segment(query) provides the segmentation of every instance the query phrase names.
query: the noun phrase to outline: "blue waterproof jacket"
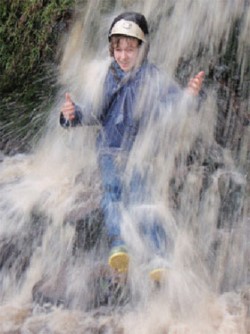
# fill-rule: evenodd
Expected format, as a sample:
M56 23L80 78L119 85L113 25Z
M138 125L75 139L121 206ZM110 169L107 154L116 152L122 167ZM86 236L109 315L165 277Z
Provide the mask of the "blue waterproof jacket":
M138 132L140 125L144 123L147 117L153 113L157 116L157 104L164 100L164 101L176 99L180 91L176 86L172 86L167 89L162 89L160 77L158 69L147 61L144 61L138 70L133 73L128 74L122 71L114 60L109 69L104 84L104 90L103 103L98 117L91 117L89 111L82 110L79 106L75 105L75 117L73 121L67 121L61 113L60 123L63 127L83 125L101 125L97 140L97 147L101 153L116 152L120 151L128 152L133 144L135 138Z

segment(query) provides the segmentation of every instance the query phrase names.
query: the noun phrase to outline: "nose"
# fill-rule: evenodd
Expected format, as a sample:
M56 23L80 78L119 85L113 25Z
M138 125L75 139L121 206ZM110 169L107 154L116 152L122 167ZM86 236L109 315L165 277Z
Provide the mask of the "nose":
M122 51L120 57L121 55L121 60L126 60L127 59L127 55L126 51Z

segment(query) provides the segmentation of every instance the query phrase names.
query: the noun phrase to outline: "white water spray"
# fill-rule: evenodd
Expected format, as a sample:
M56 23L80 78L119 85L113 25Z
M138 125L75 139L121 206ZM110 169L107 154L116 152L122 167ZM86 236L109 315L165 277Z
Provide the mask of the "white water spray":
M249 333L249 254L249 190L248 181L249 129L243 126L239 145L232 145L237 138L231 124L234 111L229 89L226 99L230 105L221 125L220 108L217 93L224 83L218 81L206 86L207 95L199 112L185 99L171 110L163 110L160 122L150 123L145 131L136 140L129 161L127 171L128 178L134 166L151 166L151 176L148 183L154 194L151 205L164 217L165 227L175 244L166 256L171 263L166 283L159 291L154 292L135 256L131 264L130 282L132 297L124 306L107 306L95 313L98 296L93 283L107 261L105 243L102 239L95 248L75 250L82 240L76 233L76 223L97 208L101 193L95 146L97 127L84 127L66 130L59 127L59 109L67 90L78 105L85 105L87 98L96 106L101 102L102 86L109 63L107 32L113 17L125 10L140 11L147 17L151 30L149 59L158 65L167 80L174 77L178 67L182 81L203 69L208 74L226 50L235 24L240 24L236 60L240 67L239 81L243 93L238 107L248 111L247 74L249 70L249 44L250 8L246 1L213 1L209 0L193 1L116 1L112 11L110 1L95 1L77 9L78 14L70 32L64 39L59 81L62 87L51 113L49 123L44 136L33 153L6 158L0 164L0 234L1 260L0 282L1 286L0 333L7 333L16 330L22 333L87 333L92 327L108 333L122 328L125 333ZM135 254L144 254L147 250L138 237L135 228L140 208L135 207L124 213L125 225L124 238L130 242ZM48 310L45 302L41 307L33 304L33 291L41 291L49 301L56 301L54 307ZM224 146L216 140L216 128L227 142Z

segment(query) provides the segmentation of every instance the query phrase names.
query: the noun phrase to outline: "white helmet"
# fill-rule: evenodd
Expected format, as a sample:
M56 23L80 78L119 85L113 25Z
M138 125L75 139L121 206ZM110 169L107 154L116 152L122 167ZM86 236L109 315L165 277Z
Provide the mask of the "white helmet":
M108 36L110 41L111 36L116 35L122 35L132 37L134 37L144 42L146 42L146 35L148 35L148 27L147 22L144 16L141 14L134 12L125 12L116 17L111 25Z

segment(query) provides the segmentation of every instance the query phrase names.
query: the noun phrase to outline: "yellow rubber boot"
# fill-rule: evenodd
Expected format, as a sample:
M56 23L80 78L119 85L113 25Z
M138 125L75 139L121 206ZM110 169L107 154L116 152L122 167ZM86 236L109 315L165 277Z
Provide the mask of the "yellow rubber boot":
M120 249L119 247L111 251L111 254L109 258L109 264L111 268L120 273L125 273L128 271L129 261L129 256L124 248L121 247Z
M166 278L167 274L167 272L166 268L156 268L151 271L150 271L149 275L152 280L153 281L159 283L164 282Z

